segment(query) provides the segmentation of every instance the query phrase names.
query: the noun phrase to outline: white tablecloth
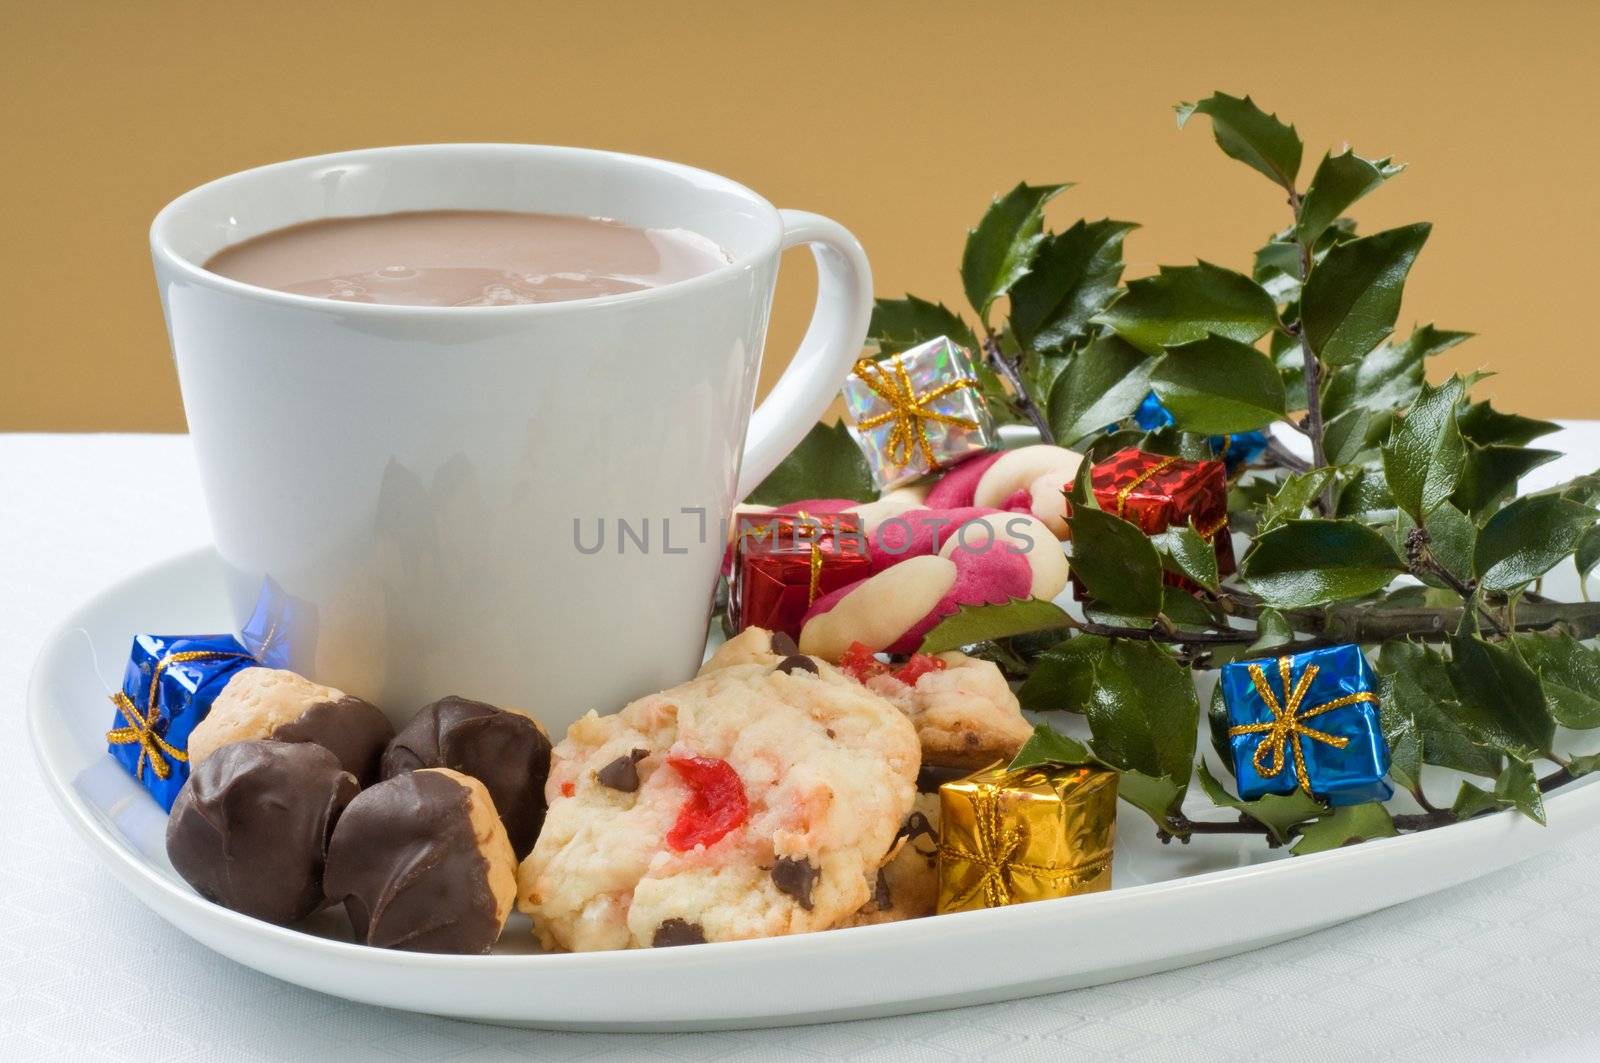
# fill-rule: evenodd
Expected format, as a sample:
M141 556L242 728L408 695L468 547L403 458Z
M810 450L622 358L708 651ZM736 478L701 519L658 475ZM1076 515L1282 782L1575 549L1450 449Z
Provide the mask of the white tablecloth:
M11 739L0 776L4 829L0 860L0 1053L3 1058L227 1059L642 1058L675 1060L791 1056L815 1059L1111 1059L1234 1060L1591 1058L1600 1055L1600 835L1589 831L1561 849L1467 885L1289 943L1171 973L1058 995L940 1013L819 1026L729 1033L609 1036L513 1030L400 1013L343 1002L273 980L216 956L162 922L103 872L44 795L22 737L22 705L28 670L45 634L79 601L144 565L208 541L188 439L169 436L0 436L0 703ZM1540 477L1554 479L1600 466L1600 424L1574 427L1553 444L1573 455Z

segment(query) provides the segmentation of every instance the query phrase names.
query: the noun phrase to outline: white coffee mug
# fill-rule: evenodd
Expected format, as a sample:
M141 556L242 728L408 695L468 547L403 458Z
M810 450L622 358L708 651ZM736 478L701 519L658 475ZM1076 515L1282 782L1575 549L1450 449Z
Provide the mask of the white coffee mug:
M400 722L429 700L452 693L535 712L558 736L585 710L613 711L632 698L688 678L700 659L730 511L798 442L836 394L865 337L871 303L870 267L857 241L837 223L810 213L779 210L739 183L683 165L600 151L525 145L431 145L355 151L276 164L221 178L179 197L155 218L151 235L155 268L215 539L240 630L265 659L376 702ZM283 226L326 218L436 209L533 211L612 218L637 227L685 228L713 240L731 260L713 271L658 288L579 301L491 307L417 307L336 302L253 287L203 269L218 250ZM802 243L812 246L820 272L817 308L798 353L760 409L751 411L781 250Z

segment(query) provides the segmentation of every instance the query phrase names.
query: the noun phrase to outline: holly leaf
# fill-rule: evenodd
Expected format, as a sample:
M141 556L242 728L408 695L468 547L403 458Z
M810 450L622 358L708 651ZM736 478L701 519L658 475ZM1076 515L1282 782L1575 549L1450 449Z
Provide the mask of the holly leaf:
M1120 770L1172 782L1182 789L1186 788L1194 758L1199 706L1192 674L1159 645L1144 641L1120 639L1110 641L1094 664L1094 682L1086 708L1097 757Z
M1153 777L1137 771L1122 771L1118 780L1118 796L1148 814L1160 829L1182 836L1185 832L1177 829L1174 823L1187 791L1187 778L1180 780L1167 777Z
M1299 297L1301 283L1299 276L1300 263L1300 246L1288 237L1292 234L1284 233L1276 236L1256 252L1251 276L1280 304Z
M1242 564L1242 575L1251 588L1270 605L1280 608L1298 608L1365 596L1383 588L1405 567L1389 542L1376 531L1352 520L1292 520L1260 536Z
M1555 729L1538 677L1513 645L1488 642L1477 636L1461 634L1451 638L1452 658L1446 668L1459 705L1458 719L1480 740L1528 761L1549 752Z
M903 299L875 299L868 332L868 339L876 342L881 352L887 354L896 353L940 337L947 337L970 352L978 352L981 346L974 332L958 314L939 303L934 303L909 294Z
M1464 583L1469 581L1473 572L1473 560L1478 530L1470 518L1447 502L1442 504L1429 515L1425 525L1430 539L1429 549L1435 560ZM1443 586L1436 576L1425 573L1424 577L1428 582Z
M1201 340L1212 334L1251 344L1278 325L1276 304L1268 293L1248 277L1203 261L1194 266L1161 266L1158 275L1130 281L1123 295L1090 320L1110 327L1129 342L1150 354L1161 354L1165 348Z
M1028 598L997 604L963 605L953 614L940 621L924 637L918 652L930 654L940 653L981 642L1044 631L1064 629L1072 625L1072 620L1061 608L1048 601Z
M1149 390L1150 374L1155 362L1141 351L1115 336L1102 336L1071 356L1052 387L1047 406L1048 419L1055 438L1064 444L1082 439L1132 415Z
M765 505L780 505L804 499L845 498L861 501L872 501L877 495L865 457L843 423L827 424L817 423L799 444L750 495L747 502Z
M1464 820L1489 811L1514 808L1541 825L1546 825L1546 815L1536 776L1530 764L1511 757L1497 780L1493 792L1487 792L1469 782L1463 782L1451 810L1458 818Z
M1160 557L1150 539L1135 525L1104 511L1075 506L1071 520L1072 550L1071 566L1093 599L1103 608L1128 617L1154 617L1162 607L1162 582Z
M1185 576L1209 590L1216 592L1219 588L1219 578L1215 546L1198 533L1191 522L1185 525L1172 527L1150 538L1167 569Z
M1295 637L1294 629L1280 611L1270 608L1266 608L1261 611L1256 620L1257 639L1248 647L1245 655L1250 657L1262 655L1269 650L1285 646L1294 641Z
M1030 264L1042 238L1044 205L1071 184L1032 186L1020 182L1014 189L994 200L978 226L969 231L961 266L961 273L966 297L984 321L993 303L1029 272Z
M1312 507L1315 500L1335 477L1337 471L1323 466L1304 473L1294 473L1284 478L1276 492L1259 506L1258 535L1291 521L1314 517Z
M1454 504L1465 512L1478 517L1490 511L1515 492L1521 478L1533 469L1562 457L1557 451L1496 444L1487 446L1469 444L1459 482L1451 497Z
M1301 243L1310 246L1354 203L1380 186L1389 178L1401 172L1405 166L1394 164L1391 159L1371 160L1360 158L1348 149L1340 155L1327 154L1317 168L1301 204L1295 235Z
M1085 711L1094 687L1094 667L1109 645L1109 640L1099 636L1080 635L1065 640L1042 652L1035 658L1032 670L1017 692L1021 706L1031 711Z
M1357 362L1392 332L1398 315L1405 279L1432 226L1419 223L1338 244L1330 250L1324 260L1313 269L1301 296L1300 321L1313 350L1328 364L1336 366Z
M1332 814L1300 827L1300 838L1290 850L1297 856L1326 851L1377 838L1394 837L1398 832L1389 813L1382 804L1373 802L1334 809Z
M1354 407L1326 421L1324 429L1324 450L1330 465L1350 464L1358 461L1393 424L1392 414Z
M1211 117L1215 140L1224 153L1260 172L1289 192L1293 192L1301 162L1303 147L1294 126L1282 123L1275 114L1266 114L1247 96L1241 99L1218 92L1196 103L1183 102L1176 105L1177 121L1181 129L1195 113Z
M1016 282L1011 291L1009 323L1024 347L1038 351L1059 351L1087 335L1091 318L1114 297L1123 271L1122 246L1127 233L1138 227L1135 223L1106 219L1094 222L1079 221L1062 233L1045 236L1038 246L1030 271Z
M1061 734L1046 724L1039 724L1007 767L1012 770L1051 764L1072 765L1085 765L1095 763L1095 758L1088 748L1076 740Z
M1390 675L1379 678L1380 725L1390 756L1390 776L1402 787L1414 791L1420 788L1423 757L1423 739L1418 721L1407 705L1409 699L1423 696L1410 677Z
M1460 431L1467 440L1480 446L1499 445L1518 447L1526 445L1532 441L1560 430L1559 424L1495 410L1489 399L1472 403L1462 410L1458 419Z
M1392 520L1396 513L1396 504L1385 479L1381 461L1373 461L1345 471L1345 484L1339 489L1335 513L1341 518L1354 517L1370 523L1383 523Z
M1600 563L1600 527L1589 529L1580 540L1574 554L1574 558L1581 590L1586 601L1588 597L1588 577Z
M1263 428L1285 416L1285 392L1280 376L1270 360L1253 346L1214 335L1169 349L1152 371L1149 381L1181 431L1217 436Z
M1382 680L1380 717L1386 735L1411 730L1420 741L1422 762L1488 778L1496 777L1504 763L1499 753L1482 747L1474 735L1467 733L1458 717L1461 712L1443 655L1425 646L1403 640L1391 640L1380 648L1379 669ZM1391 760L1397 761L1395 746L1391 743Z
M1530 634L1518 634L1514 638L1518 650L1539 678L1552 715L1563 726L1575 729L1600 728L1600 652L1565 634Z
M1403 342L1385 342L1355 364L1338 367L1326 379L1323 390L1323 410L1325 418L1332 420L1349 411L1403 408L1412 404L1420 393L1425 377L1425 359L1443 352L1471 338L1471 333L1438 330L1431 325L1424 325L1413 330Z
M1240 812L1261 824L1279 845L1287 842L1294 828L1327 812L1326 806L1313 797L1298 789L1287 795L1268 795L1255 800L1244 800L1233 795L1216 778L1202 759L1197 765L1197 773L1203 790L1215 805Z
M1474 569L1483 587L1491 590L1508 591L1537 579L1563 559L1575 552L1583 536L1594 526L1600 514L1590 506L1555 496L1532 495L1516 499L1494 514L1479 533L1474 555Z
M1420 525L1433 509L1450 497L1461 475L1466 447L1456 424L1456 411L1464 392L1464 384L1458 376L1454 376L1436 389L1424 384L1420 396L1390 433L1389 439L1381 449L1386 481L1398 505Z

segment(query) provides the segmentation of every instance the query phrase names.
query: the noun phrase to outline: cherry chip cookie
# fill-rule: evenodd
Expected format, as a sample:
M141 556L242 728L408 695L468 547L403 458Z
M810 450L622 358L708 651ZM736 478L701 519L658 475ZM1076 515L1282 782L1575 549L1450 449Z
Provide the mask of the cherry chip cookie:
M870 899L871 885L912 808L920 757L915 729L894 705L821 661L791 653L780 660L728 663L677 687L639 699L612 716L586 715L555 748L547 790L549 814L533 850L518 870L518 900L545 946L579 951L663 946L764 937L826 929L854 914Z

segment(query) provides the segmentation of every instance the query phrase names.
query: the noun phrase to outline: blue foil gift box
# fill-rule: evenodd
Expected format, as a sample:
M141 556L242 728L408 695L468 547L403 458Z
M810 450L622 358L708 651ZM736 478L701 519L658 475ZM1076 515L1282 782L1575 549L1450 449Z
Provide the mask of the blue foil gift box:
M1300 788L1336 806L1386 800L1394 790L1385 780L1391 758L1381 730L1375 677L1358 645L1345 644L1279 657L1229 663L1222 668L1220 680L1230 725L1229 738L1240 797L1249 801L1270 794L1289 794Z
M1267 433L1261 431L1250 431L1226 435L1211 436L1208 441L1214 455L1223 462L1230 473L1244 464L1254 460L1264 452L1268 443ZM1146 431L1156 431L1174 424L1174 418L1153 390L1145 396L1134 414L1135 423Z
M168 811L189 774L187 743L192 730L207 714L214 699L235 673L258 662L232 635L169 636L139 635L134 638L121 690L110 696L118 711L106 736L109 751Z
M851 433L865 455L875 483L881 492L999 447L997 430L984 398L971 355L948 338L942 337L882 359L861 358L844 384L842 392Z

